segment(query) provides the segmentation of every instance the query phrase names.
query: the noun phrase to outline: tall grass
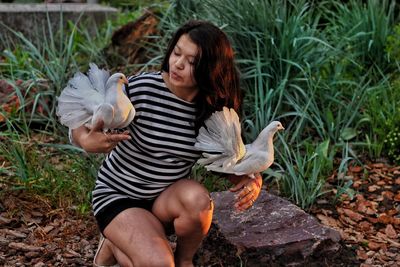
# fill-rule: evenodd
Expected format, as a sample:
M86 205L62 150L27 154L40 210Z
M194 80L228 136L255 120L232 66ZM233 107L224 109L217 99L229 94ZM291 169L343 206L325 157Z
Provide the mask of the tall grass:
M61 11L59 17L59 27L55 32L52 26L52 20L47 12L47 25L43 25L42 29L37 29L36 35L36 39L29 39L21 33L3 25L13 37L13 41L7 43L7 47L1 54L3 60L0 66L0 73L3 77L8 79L12 84L19 79L31 81L29 87L34 87L41 90L36 91L34 99L31 99L34 107L41 106L46 112L39 114L33 109L30 114L23 114L25 105L22 105L20 109L22 115L27 115L28 123L42 124L47 128L58 129L58 124L55 114L56 98L66 84L67 80L71 78L72 74L78 70L82 64L86 69L89 62L96 62L99 64L105 64L106 62L101 52L102 46L109 42L112 32L110 23L107 23L101 30L95 25L91 25L90 30L81 26L78 27L79 20L75 23L70 22L66 23L66 28L63 22L63 15ZM18 94L20 102L24 104L26 95ZM39 86L44 83L48 86Z
M363 1L351 0L346 3L339 1L330 1L322 5L324 16L329 21L326 32L332 42L336 43L336 47L346 55L343 58L344 62L350 62L350 64L345 64L348 77L355 76L370 71L371 78L378 80L383 78L382 74L393 71L393 67L385 50L387 39L393 28L395 20L395 9L396 1L390 0L367 0L364 5Z
M386 83L396 64L390 61L385 51L386 41L394 24L394 1L383 1L369 0L364 4L359 1L352 0L347 3L340 1L313 2L300 0L256 1L239 0L235 1L222 0L218 1L209 0L197 1L172 1L171 7L161 21L160 27L168 36L184 21L194 18L210 20L220 27L227 33L235 48L237 62L242 74L242 86L245 93L242 117L245 141L250 143L271 120L278 119L283 122L287 130L276 142L276 165L284 175L279 175L273 170L266 172L274 177L278 177L284 193L304 208L308 208L323 191L323 183L333 169L333 157L351 153L351 159L356 158L366 147L375 158L381 156L382 136L377 138L373 129L383 128L384 118L393 116L395 112L392 105L382 113L378 107L382 102L373 99L387 99ZM343 157L337 168L343 168L349 161L350 157ZM321 146L327 147L325 153L316 152L321 150ZM348 185L337 185L342 188ZM397 103L396 99L389 103ZM164 38L160 44L164 45Z
M37 40L29 39L20 33L8 28L9 33L13 35L13 39L6 41L6 49L0 52L0 71L1 79L14 90L11 94L17 96L18 102L17 108L11 113L0 106L0 113L5 122L0 122L0 157L3 161L0 168L1 182L6 183L14 190L30 190L45 196L52 200L55 205L74 206L81 212L86 212L90 210L91 192L102 156L88 155L81 150L69 145L55 145L51 143L68 143L65 132L65 128L58 123L58 119L55 115L56 98L74 72L80 69L84 71L88 66L88 62L95 62L101 66L107 63L102 52L104 47L108 44L115 26L110 20L99 29L95 24L86 29L83 24L68 22L64 29L63 16L60 12L60 27L53 32L52 19L48 16L46 25L36 33Z

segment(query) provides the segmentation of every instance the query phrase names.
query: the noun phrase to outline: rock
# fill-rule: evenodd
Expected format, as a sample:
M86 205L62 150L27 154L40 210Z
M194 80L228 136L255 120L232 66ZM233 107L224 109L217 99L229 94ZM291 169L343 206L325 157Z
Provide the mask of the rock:
M244 263L245 266L275 266L281 264L289 264L294 265L307 263L312 265L316 258L327 257L339 251L340 234L335 230L320 224L316 218L308 214L298 207L286 200L263 191L253 207L244 212L239 213L233 210L234 197L233 193L227 191L211 193L215 205L213 223L209 234L203 243L196 256L196 263L200 266L211 266L209 262L217 262L220 258L226 266L236 266Z
M16 3L8 4L0 3L0 21L8 27L0 26L0 35L12 39L20 40L7 28L9 28L16 32L20 32L29 40L35 43L43 41L43 30L49 37L50 30L54 33L61 29L61 24L64 28L69 20L75 24L80 23L87 23L87 25L100 25L109 19L118 15L118 9L97 4L88 4L64 3L60 4L56 3L39 3L29 4L25 3L21 4ZM95 35L97 27L88 27L90 34ZM4 42L0 42L0 50L7 47Z

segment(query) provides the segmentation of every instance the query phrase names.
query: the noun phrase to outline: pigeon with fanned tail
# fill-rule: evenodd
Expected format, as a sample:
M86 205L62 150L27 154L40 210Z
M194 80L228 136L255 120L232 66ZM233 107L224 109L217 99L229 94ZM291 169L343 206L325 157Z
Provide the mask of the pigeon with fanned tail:
M269 168L274 160L274 156L273 137L276 132L285 129L279 121L274 121L264 128L258 136L255 141L250 144L244 145L241 136L241 128L239 118L234 110L224 107L222 111L214 112L205 122L205 127L200 128L195 145L198 150L203 151L202 157L198 161L199 164L205 166L207 170L238 175L248 175L253 178L256 173L262 172Z
M119 129L127 127L131 122L135 115L135 110L131 102L124 92L122 87L128 82L124 74L120 73L116 73L110 76L109 72L98 68L96 64L90 63L89 66L90 68L87 76L80 72L76 73L73 78L69 80L67 85L63 90L61 94L58 98L57 114L61 123L71 129L75 129L83 125L91 129L99 120L103 120L104 124L103 130L114 129Z

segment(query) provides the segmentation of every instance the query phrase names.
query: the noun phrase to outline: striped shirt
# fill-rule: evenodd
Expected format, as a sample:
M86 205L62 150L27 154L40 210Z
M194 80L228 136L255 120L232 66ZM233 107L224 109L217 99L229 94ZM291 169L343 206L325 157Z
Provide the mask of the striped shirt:
M166 86L160 72L141 74L137 76L130 77L127 94L135 108L136 112L134 120L128 127L132 139L119 142L112 152L107 156L99 170L95 188L93 192L93 207L95 215L106 206L115 200L123 198L142 199L154 199L171 184L180 179L187 178L193 165L202 154L194 148L196 137L194 125L196 113L195 104L183 100L174 95Z

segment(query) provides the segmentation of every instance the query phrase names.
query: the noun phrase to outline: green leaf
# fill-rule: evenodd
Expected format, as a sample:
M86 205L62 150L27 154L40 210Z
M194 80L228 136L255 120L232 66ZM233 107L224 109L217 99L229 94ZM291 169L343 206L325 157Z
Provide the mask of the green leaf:
M348 141L352 139L357 136L357 132L355 128L353 128L347 127L346 129L345 127L341 134L341 138L345 141Z

